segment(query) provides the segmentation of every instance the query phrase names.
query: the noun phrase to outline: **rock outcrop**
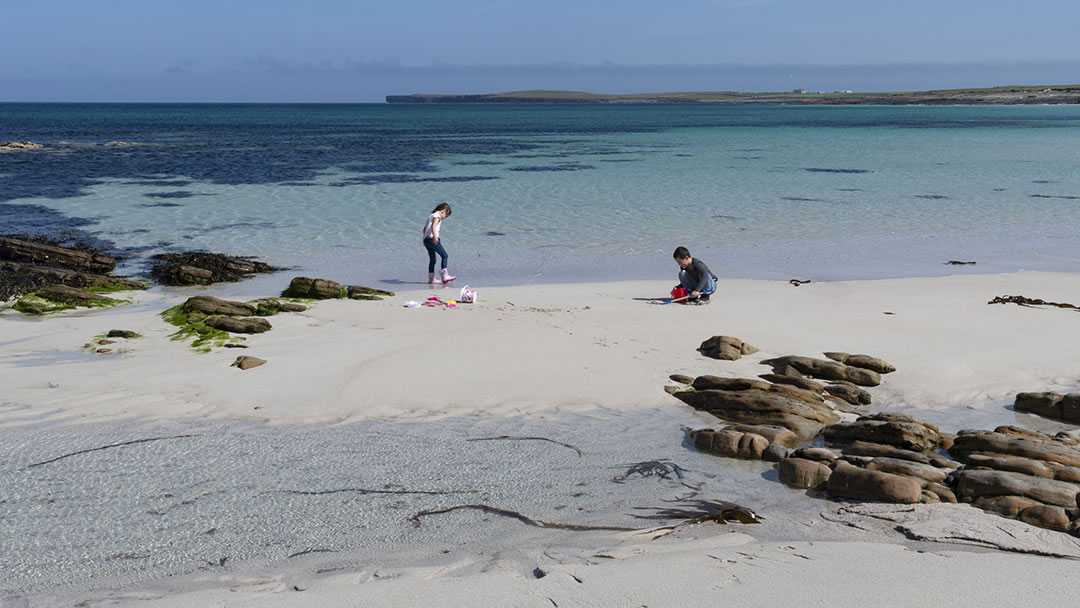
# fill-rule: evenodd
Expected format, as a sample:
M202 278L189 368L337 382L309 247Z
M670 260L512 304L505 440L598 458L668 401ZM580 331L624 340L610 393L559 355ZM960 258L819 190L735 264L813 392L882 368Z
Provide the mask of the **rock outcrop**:
M214 347L240 347L237 343L243 338L233 336L234 333L251 334L262 333L271 329L273 325L262 317L271 316L280 312L300 312L307 308L296 303L282 302L272 298L263 298L246 302L224 300L210 296L193 296L183 303L162 313L162 318L179 329L170 337L177 340L191 339L193 348L201 352L208 352Z
M107 276L117 265L114 259L95 251L60 246L55 244L7 236L0 236L0 301L33 293L48 285L62 285L79 288L92 288L103 291L141 290L145 288L145 284L120 277ZM28 306L26 312L35 312L48 307ZM43 296L37 295L38 300L46 300Z
M114 271L116 264L115 259L96 252L85 251L44 243L0 236L0 259L16 262L66 268L78 271L99 274L103 274Z
M733 458L760 460L770 442L764 437L760 435L732 430L720 430L702 429L689 432L697 449L718 455Z
M737 391L717 389L693 390L675 392L674 396L696 409L706 411L719 418L733 423L780 426L789 430L805 440L817 435L826 424L836 422L840 418L820 398L815 395L819 401L798 398L789 391L776 390L777 385L772 385L768 389L752 388ZM747 380L752 383L760 381Z
M992 431L960 431L949 450L950 454L966 465L950 474L949 483L960 500L994 513L1048 529L1076 533L1080 525L1080 475L1080 448L1073 437L1067 435L1053 436L1005 425Z
M904 415L890 414L876 414L869 416L861 416L855 422L830 425L824 431L826 444L837 445L845 445L859 441L882 444L918 452L926 452L936 449L941 445L937 426Z
M337 282L325 279L314 279L306 277L295 277L290 283L289 287L282 293L283 297L311 299L341 299L345 298L357 300L382 300L384 296L391 297L396 295L392 292L360 286L344 286Z
M796 356L785 356L763 361L764 364L773 366L776 373L782 373L785 368L793 368L803 375L821 379L837 381L845 381L861 386L878 386L881 382L880 373L867 369L843 364L835 361Z
M154 256L149 275L157 282L166 285L208 285L213 283L237 281L259 273L272 273L283 269L242 256L231 256L223 254L206 252L189 252L160 254Z
M1080 424L1080 393L1063 394L1051 392L1044 392L1038 393L1029 392L1017 394L1014 403L1014 409L1019 412L1028 412L1052 419L1064 421L1073 424Z
M828 479L827 490L831 497L905 504L919 503L923 495L922 486L918 481L909 477L886 472L863 469L844 462L839 462Z
M881 374L887 374L896 371L896 368L891 364L879 358L863 354L857 354L853 355L843 352L825 352L824 355L830 359L849 366L857 367L871 370Z

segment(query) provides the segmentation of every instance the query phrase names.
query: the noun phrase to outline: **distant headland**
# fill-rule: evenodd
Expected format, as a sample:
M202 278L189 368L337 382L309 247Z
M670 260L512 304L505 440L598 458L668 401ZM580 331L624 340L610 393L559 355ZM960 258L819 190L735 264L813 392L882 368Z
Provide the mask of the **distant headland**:
M1052 86L1005 86L989 88L956 89L909 92L854 92L850 91L812 92L800 89L789 92L684 92L613 95L573 91L537 90L484 94L441 95L435 94L389 95L385 100L390 104L505 104L522 103L545 104L617 104L638 103L661 104L699 104L816 105L1006 105L1029 104L1080 104L1080 85L1056 85Z

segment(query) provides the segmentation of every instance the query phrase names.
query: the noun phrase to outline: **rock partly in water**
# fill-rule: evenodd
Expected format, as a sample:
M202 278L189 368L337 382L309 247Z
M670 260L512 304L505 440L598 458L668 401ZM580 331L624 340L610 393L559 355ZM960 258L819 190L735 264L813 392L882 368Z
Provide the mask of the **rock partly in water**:
M1041 416L1074 424L1080 424L1080 393L1061 394L1052 392L1044 392L1040 393L1020 393L1015 397L1014 406L1015 411L1034 413Z
M0 144L0 152L9 152L33 150L44 150L46 146L27 140L23 141L10 141Z
M104 274L114 270L116 265L115 259L97 252L87 251L10 237L0 236L0 260L55 267L62 267L77 271L98 274Z
M702 429L690 431L690 435L698 449L718 455L732 458L760 460L763 454L769 445L769 441L760 435L727 430Z
M268 273L284 270L265 263L256 261L244 256L231 256L223 254L206 252L189 252L159 254L154 256L149 275L157 282L166 285L207 285L218 282L233 282L260 273Z
M790 457L779 462L777 468L779 478L781 482L793 487L805 489L817 488L828 481L832 473L832 469L827 465L821 462L794 457Z
M908 504L918 503L922 497L922 485L917 481L909 477L878 471L865 470L841 461L836 466L827 482L827 490L830 497L882 502Z
M764 437L774 444L778 444L788 448L793 448L798 442L798 436L787 428L781 426L765 425L750 425L736 425L730 428L732 430L760 435Z
M762 454L762 460L773 462L779 462L789 457L791 451L788 447L775 443L770 443L769 445Z

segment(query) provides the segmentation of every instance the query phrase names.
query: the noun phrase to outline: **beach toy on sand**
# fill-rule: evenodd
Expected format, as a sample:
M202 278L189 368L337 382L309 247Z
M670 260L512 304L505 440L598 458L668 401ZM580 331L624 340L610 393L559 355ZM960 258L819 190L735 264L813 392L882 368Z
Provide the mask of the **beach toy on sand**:
M423 306L435 307L436 306L443 306L447 308L452 308L456 307L456 302L452 300L448 302L441 299L436 296L430 296L427 301L423 302Z
M417 308L421 307L421 306L420 302L410 300L405 303L405 307L408 308Z

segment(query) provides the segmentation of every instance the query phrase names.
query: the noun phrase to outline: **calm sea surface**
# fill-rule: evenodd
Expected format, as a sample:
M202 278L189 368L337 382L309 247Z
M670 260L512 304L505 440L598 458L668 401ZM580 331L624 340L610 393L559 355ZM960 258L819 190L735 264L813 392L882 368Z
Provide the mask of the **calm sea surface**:
M200 249L248 255L338 281L405 288L426 277L426 254L419 241L423 220L437 202L448 201L455 211L443 229L451 270L471 285L660 278L675 274L670 251L683 244L724 277L847 279L1035 269L1080 271L1080 106L1008 107L576 106L190 105L0 104L0 139L41 142L48 150L0 153L0 232L69 232L127 254L130 273L154 252ZM978 261L975 267L945 266L947 260Z

